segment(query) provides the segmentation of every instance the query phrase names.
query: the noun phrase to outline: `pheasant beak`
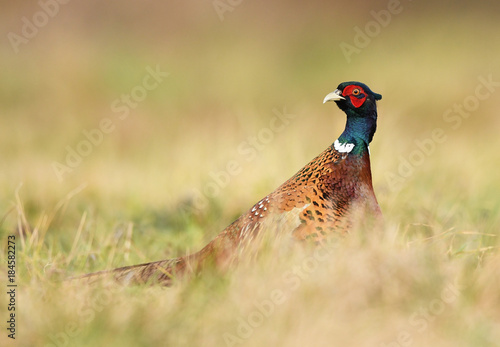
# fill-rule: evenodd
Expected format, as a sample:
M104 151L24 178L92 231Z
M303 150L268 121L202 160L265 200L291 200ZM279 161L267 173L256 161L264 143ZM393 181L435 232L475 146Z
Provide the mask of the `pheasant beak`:
M336 89L336 90L330 93L324 98L323 103L325 103L329 101L333 101L344 100L346 99L342 96L342 92L338 89Z

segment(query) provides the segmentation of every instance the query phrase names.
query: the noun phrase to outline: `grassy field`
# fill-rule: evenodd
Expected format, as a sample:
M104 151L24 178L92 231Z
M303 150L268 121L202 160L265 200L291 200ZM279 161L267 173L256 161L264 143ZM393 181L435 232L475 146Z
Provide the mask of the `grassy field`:
M160 4L126 1L57 4L45 11L38 2L3 3L0 26L4 39L0 43L2 70L0 105L2 111L0 189L1 284L0 307L0 346L499 346L500 337L500 184L499 175L500 45L497 4L452 2L429 6L417 1L352 3L302 2L219 2ZM380 94L378 130L370 147L375 190L387 223L383 232L359 232L322 250L271 243L258 258L226 274L210 274L166 288L70 285L57 280L67 276L183 255L199 249L262 197L269 193L335 140L344 128L345 115L332 104L322 105L323 97L345 80L360 80ZM15 340L8 337L8 242L11 235L16 243ZM268 133L269 123L275 118L284 119L282 131Z

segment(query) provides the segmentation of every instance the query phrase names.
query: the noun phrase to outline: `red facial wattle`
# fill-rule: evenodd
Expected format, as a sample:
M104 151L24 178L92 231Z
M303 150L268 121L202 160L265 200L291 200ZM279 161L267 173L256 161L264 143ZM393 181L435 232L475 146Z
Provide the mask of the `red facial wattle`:
M342 96L346 97L350 97L349 98L351 102L354 107L358 108L362 106L366 99L366 94L363 89L359 86L353 85L349 85L344 88L344 89L342 93Z

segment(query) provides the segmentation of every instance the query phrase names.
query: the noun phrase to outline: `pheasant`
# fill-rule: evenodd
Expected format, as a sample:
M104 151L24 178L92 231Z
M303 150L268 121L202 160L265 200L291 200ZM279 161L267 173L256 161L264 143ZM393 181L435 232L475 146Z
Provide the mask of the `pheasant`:
M182 257L92 273L77 278L92 281L106 277L110 277L123 284L157 283L170 286L174 279L187 273L198 272L209 265L219 268L237 260L239 254L259 235L269 230L290 235L295 239L322 242L331 234L346 234L358 220L380 220L382 216L372 185L370 164L369 145L376 130L377 114L376 101L382 99L381 95L373 92L365 84L358 82L344 82L339 85L337 89L325 97L323 103L334 101L347 116L345 129L338 139L297 173L271 193L258 202L225 229L201 250L193 254Z

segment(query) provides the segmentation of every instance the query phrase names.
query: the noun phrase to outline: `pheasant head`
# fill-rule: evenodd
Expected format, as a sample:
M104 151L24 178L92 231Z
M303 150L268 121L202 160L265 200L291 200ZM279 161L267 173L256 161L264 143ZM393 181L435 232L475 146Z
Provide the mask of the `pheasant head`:
M334 92L330 93L325 97L323 102L334 101L339 108L345 112L347 116L347 120L345 129L341 136L336 141L337 147L343 146L352 150L352 154L362 154L366 152L376 130L377 112L376 101L381 100L382 96L374 92L365 84L358 82L342 82Z

